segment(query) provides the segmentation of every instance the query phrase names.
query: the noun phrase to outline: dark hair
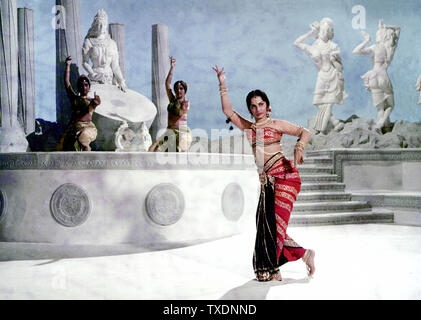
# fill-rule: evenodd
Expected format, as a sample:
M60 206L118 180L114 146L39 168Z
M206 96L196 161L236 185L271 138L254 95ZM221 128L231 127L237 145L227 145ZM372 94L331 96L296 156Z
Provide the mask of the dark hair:
M251 99L254 97L261 97L264 102L266 102L267 108L271 107L270 106L270 102L265 92L261 90L257 89L252 91L247 95L246 101L249 112L252 114L250 108L251 103Z
M175 92L176 90L176 86L179 84L181 84L185 91L185 93L187 93L188 87L187 83L181 80L175 82L173 87Z
M77 88L80 92L80 89L82 85L83 81L87 81L89 85L90 88L91 86L91 84L89 79L88 76L84 75L82 75L78 78L77 83Z

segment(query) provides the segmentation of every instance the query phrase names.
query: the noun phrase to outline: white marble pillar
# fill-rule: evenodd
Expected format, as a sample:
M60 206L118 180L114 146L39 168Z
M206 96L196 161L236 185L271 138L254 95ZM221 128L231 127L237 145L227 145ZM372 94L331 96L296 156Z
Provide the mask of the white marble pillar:
M66 127L71 117L71 109L69 100L68 100L64 85L64 81L65 61L68 55L72 57L71 73L70 78L73 87L76 89L76 82L79 75L83 73L82 60L82 44L83 40L81 34L81 25L79 0L56 0L57 19L63 19L66 21L58 21L56 28L56 116L58 124Z
M32 9L24 8L18 8L18 42L19 58L18 62L19 68L19 82L18 105L18 120L27 135L35 131L35 89L34 66L34 15Z
M152 26L152 101L157 108L157 114L150 128L150 132L154 142L158 137L159 131L164 130L167 126L168 119L167 108L169 102L166 91L165 85L165 81L170 67L169 54L168 26L164 24L156 24Z
M119 56L119 65L123 76L127 84L126 72L125 61L126 63L125 52L125 26L124 24L114 23L110 23L109 26L109 32L111 37L116 43L118 48Z
M26 152L28 143L25 137L24 132L17 119L18 101L18 44L17 15L17 0L0 0L0 152Z

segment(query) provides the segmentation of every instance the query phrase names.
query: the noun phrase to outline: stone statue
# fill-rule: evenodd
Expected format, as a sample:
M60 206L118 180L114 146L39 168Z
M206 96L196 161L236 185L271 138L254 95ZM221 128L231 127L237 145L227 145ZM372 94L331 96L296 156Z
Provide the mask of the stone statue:
M126 83L119 66L119 55L116 42L111 38L108 32L108 17L105 11L101 9L97 13L85 39L82 50L83 65L86 70L91 81L97 82L103 84L117 84L122 91L126 92L127 88ZM92 66L88 63L92 60ZM113 83L114 78L117 83Z
M419 104L421 104L421 75L420 75L417 80L416 85L416 90L420 92L419 95L418 105Z
M127 151L136 151L147 152L149 148L152 144L152 139L146 126L144 122L141 123L140 129L138 133L136 133L130 129L127 122L122 122L124 123L120 126L115 135L116 152Z
M139 134L147 134L146 140L151 139L149 134L146 129L139 132L134 131L129 127L139 128L141 123L148 124L150 126L157 112L156 106L145 96L128 88L120 67L119 60L119 49L116 42L112 39L108 31L108 18L107 14L104 10L100 9L95 17L93 22L85 38L82 50L83 65L87 72L92 84L91 91L96 92L101 98L101 108L95 111L93 120L98 128L98 138L96 143L100 145L99 150L102 151L144 151L142 146L138 143ZM136 137L136 139L130 139L131 136ZM124 128L124 136L121 135ZM133 141L133 145L129 144Z
M315 121L314 127L316 134L321 133L327 133L330 123L335 131L343 130L344 124L335 118L332 113L332 108L333 104L343 104L344 99L348 96L344 89L344 78L342 72L343 68L338 45L332 41L334 34L334 28L333 21L329 18L324 18L319 22L315 22L310 25L311 30L306 33L295 40L294 45L308 54L310 58L318 69L318 74L312 103L318 107L318 112ZM313 36L317 39L311 45L306 44L303 42Z
M376 33L376 44L366 47L372 38L364 31L361 32L365 40L353 50L353 54L372 55L373 68L362 76L367 91L371 92L373 101L373 105L377 107L377 120L375 128L378 132L382 127L387 126L390 122L390 115L394 105L394 94L392 85L387 72L387 69L392 61L398 43L400 32L400 27L384 25L383 21L379 20L378 29Z

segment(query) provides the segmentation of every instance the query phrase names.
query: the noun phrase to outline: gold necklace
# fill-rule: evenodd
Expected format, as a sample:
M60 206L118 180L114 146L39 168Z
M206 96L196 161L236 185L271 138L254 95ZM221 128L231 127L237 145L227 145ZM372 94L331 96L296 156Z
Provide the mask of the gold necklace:
M265 125L272 120L271 119L271 118L268 117L266 120L260 123L255 122L254 124L256 127L260 127Z

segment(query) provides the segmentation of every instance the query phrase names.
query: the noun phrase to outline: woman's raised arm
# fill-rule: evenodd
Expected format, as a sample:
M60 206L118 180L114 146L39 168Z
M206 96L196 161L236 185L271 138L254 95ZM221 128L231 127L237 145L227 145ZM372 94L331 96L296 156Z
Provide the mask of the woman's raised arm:
M233 109L231 103L228 96L228 90L226 85L226 81L224 68L220 69L217 65L212 68L216 73L219 81L219 87L221 98L222 111L231 121L231 122L241 130L249 129L253 123L238 115Z
M77 96L73 89L71 85L70 78L70 68L72 60L70 56L69 55L66 59L65 64L65 71L64 82L66 91L69 98L70 99L72 100Z
M171 86L173 74L173 71L176 64L176 59L171 56L170 55L171 66L168 75L167 75L165 83L167 95L170 101L171 101L175 99L175 97L172 91Z

